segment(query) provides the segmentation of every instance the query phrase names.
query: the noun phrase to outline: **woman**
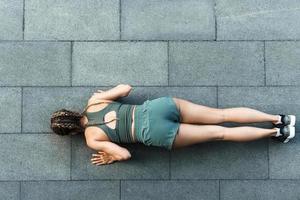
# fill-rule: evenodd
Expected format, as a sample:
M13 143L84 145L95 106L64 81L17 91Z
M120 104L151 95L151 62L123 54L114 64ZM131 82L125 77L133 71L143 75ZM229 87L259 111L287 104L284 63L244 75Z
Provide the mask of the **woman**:
M168 149L177 148L191 145L202 142L218 140L243 142L244 141L250 141L266 137L270 137L278 141L286 143L295 136L295 127L296 117L293 115L284 115L280 114L276 115L268 114L260 111L245 107L227 108L212 108L201 105L182 99L169 96L162 97L151 100L146 100L143 104L139 105L124 104L113 100L129 95L132 88L129 85L121 84L111 89L106 91L99 90L88 100L88 104L82 113L74 112L64 109L54 112L51 118L51 127L54 132L61 135L84 133L87 145L91 148L98 151L98 154L93 154L92 163L98 165L105 164L109 164L115 161L128 160L131 156L130 152L125 148L118 145L117 143L132 143L139 142L149 146L159 146ZM260 128L248 126L240 127L226 127L212 124L217 124L225 122L237 122L241 123L258 122L264 122L267 121L272 122L274 126L270 129Z

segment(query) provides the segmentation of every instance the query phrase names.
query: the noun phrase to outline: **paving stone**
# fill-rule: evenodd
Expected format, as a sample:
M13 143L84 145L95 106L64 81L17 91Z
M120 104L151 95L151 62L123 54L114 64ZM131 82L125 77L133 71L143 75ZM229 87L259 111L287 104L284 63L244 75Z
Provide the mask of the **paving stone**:
M290 42L286 41L284 42L266 42L266 85L300 85L300 42Z
M72 74L72 81L73 85L81 86L84 85L114 85L121 82L126 82L127 84L146 85L168 85L167 79L168 75L167 43L161 42L88 42L90 43L74 42L73 61L74 65Z
M219 200L219 187L218 181L211 180L195 181L191 180L169 181L170 180L162 181L126 181L121 181L121 198L125 200L133 200L146 199L144 200L157 199L191 200L195 199L200 200Z
M300 182L291 180L220 180L220 199L223 200L235 199L244 200L254 199L257 200L279 200L283 199L288 200L294 200L299 199L300 194L299 190Z
M0 88L0 105L1 103L0 112L0 122L1 120L0 127L0 133L10 133L21 132L21 88L17 88L11 87L9 88Z
M37 40L41 39L60 40L112 40L119 39L119 0L109 0L111 1L100 0L96 1L90 0L83 1L77 0L70 1L70 0L57 1L53 0L40 1L30 0L26 0L25 31L25 39L30 39Z
M81 200L85 199L94 200L99 200L97 199L106 200L119 200L119 181L36 181L34 182L22 182L22 200L66 200L64 199Z
M43 179L50 180L66 180L70 179L70 139L68 136L64 137L52 134L0 134L0 145L2 150L0 152L0 167L0 180L39 180Z
M131 159L125 161L115 162L109 165L101 165L97 166L92 164L90 160L92 158L92 154L98 152L93 150L86 146L86 142L83 135L76 135L72 137L72 179L75 180L110 179L169 179L169 153L168 151L158 147L147 147L141 144L120 144L120 146L127 148L131 153L132 156Z
M169 75L169 81L170 85L188 85L192 86L199 85L251 85L255 86L264 85L264 74L263 51L263 42L171 42L169 52L170 56Z
M220 107L245 106L249 107L272 114L277 114L281 113L286 114L293 114L299 117L300 102L296 100L300 98L299 87L295 87L289 86L291 87L220 87L219 89L218 100ZM300 162L299 145L299 138L297 138L300 128L297 117L296 128L296 137L287 144L277 142L271 139L269 141L269 158L270 178L291 178L291 179L300 177L300 170L299 166ZM278 94L288 94L288 96Z
M88 100L93 94L97 89L104 90L108 90L114 87L46 87L25 87L23 90L23 132L53 132L50 128L50 122L51 114L55 111L63 108L79 112L82 112L86 105ZM132 86L132 90L127 97L124 97L117 99L121 102L133 104L142 104L143 101L147 99L147 95L143 90L143 88L135 87Z
M188 147L177 149L173 149L171 153L171 178L174 179L240 179L244 178L249 179L268 178L268 159L267 140L261 139L263 140L241 143L226 141L215 141L196 144Z
M11 182L0 182L0 195L1 199L6 200L19 200L20 198L20 192L19 194L20 188L20 184L17 182L9 181Z
M71 67L70 63L71 47L70 43L42 42L34 43L36 42L0 42L0 72L1 74L0 85L3 86L65 86L70 85L70 69Z
M217 40L275 40L296 39L300 39L300 21L298 20L300 16L300 1L290 0L283 2L279 1L259 0L248 0L244 1L226 0L217 0L216 3L217 29Z
M205 1L187 0L183 1L177 0L173 1L143 0L123 0L122 3L121 35L122 39L160 40L214 40L215 38L214 1L204 0Z
M0 2L0 38L2 40L16 40L20 39L20 41L23 37L23 30L22 32L23 24L23 1L21 0L3 0L1 1Z
M287 86L285 87L219 87L218 94L218 99L219 107L225 108L226 107L230 107L245 106L259 110L265 112L272 114L278 114L282 113L285 114L289 114L300 115L300 102L296 100L300 98L300 92L299 87L293 86ZM296 124L296 130L300 129L300 125L298 122L298 118ZM287 96L279 94L290 94Z

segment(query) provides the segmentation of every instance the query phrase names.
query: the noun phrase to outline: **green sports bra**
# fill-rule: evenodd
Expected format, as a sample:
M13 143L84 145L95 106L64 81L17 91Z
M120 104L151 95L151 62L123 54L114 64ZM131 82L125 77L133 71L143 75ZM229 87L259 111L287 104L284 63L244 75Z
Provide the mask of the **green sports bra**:
M106 107L99 111L93 112L89 112L85 111L86 115L88 119L88 124L85 126L96 126L102 129L107 135L111 141L119 143L133 143L133 140L131 132L132 118L133 109L135 105L128 104L124 104L119 102L114 101L114 102L109 103ZM116 118L117 122L116 123L115 129L113 129L106 125L106 123L113 121L113 120L106 122L104 120L104 115L113 110L116 112Z

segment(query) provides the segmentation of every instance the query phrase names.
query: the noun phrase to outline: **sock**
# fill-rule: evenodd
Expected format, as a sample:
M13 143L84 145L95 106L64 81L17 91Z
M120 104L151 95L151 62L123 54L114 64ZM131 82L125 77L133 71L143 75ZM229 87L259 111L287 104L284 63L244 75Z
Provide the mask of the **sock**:
M277 132L275 136L276 137L278 137L282 135L280 132L280 128L276 128Z
M281 122L281 117L282 116L278 115L279 116L279 120L274 124L280 124Z

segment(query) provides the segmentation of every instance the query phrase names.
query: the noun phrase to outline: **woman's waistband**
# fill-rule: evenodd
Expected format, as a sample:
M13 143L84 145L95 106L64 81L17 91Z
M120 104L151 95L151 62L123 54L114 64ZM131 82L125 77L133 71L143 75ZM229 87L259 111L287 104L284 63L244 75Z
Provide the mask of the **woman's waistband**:
M145 131L149 129L149 121L147 113L148 111L148 105L150 101L148 100L146 100L143 104L139 105L136 105L134 116L134 123L135 137L136 141L140 142L144 142L145 138L144 134L146 133Z

